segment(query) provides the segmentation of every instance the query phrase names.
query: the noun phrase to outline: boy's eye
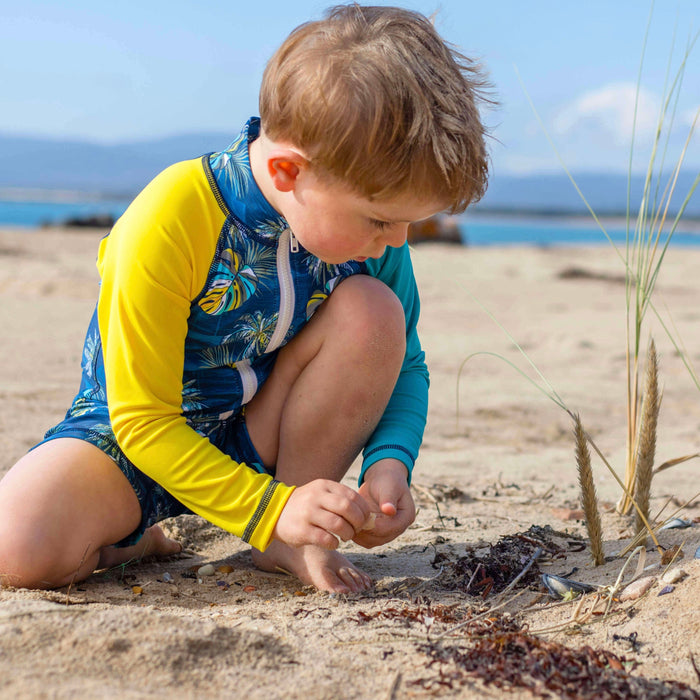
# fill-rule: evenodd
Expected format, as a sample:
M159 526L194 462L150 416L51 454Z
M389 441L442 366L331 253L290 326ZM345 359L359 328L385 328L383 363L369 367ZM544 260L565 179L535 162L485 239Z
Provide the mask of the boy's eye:
M380 230L383 230L390 226L390 222L374 219L370 219L370 223L376 228Z

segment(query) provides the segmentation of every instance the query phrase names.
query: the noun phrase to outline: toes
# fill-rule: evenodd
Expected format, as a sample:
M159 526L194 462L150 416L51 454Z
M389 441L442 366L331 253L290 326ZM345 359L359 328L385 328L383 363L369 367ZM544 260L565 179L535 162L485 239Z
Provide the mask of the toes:
M179 554L183 551L183 547L181 543L177 541L168 538L165 543L163 552L165 556L170 556Z
M353 592L357 592L369 589L372 584L371 579L367 575L353 567L341 567L337 573L339 579Z

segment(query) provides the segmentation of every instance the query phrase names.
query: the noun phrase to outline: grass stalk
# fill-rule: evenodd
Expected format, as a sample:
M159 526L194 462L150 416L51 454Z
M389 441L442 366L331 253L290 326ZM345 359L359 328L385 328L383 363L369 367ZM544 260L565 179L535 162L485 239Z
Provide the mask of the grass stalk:
M627 380L627 427L625 473L626 491L617 503L617 511L623 514L629 513L632 507L628 494L636 489L638 448L637 441L641 435L641 402L639 394L640 345L646 311L651 307L654 290L664 257L684 210L698 185L698 177L693 183L667 233L665 227L669 210L683 162L697 122L697 114L689 130L686 141L660 197L664 177L663 168L677 103L688 57L700 34L696 34L689 43L670 87L664 87L664 97L658 120L633 237L630 239L630 209L628 185L627 234L625 262L626 282L627 347L626 352ZM632 175L632 155L635 147L633 134L630 157L629 183ZM641 88L638 80L637 96ZM657 170L657 158L661 162Z
M603 547L602 529L597 497L592 471L590 453L588 447L586 434L584 430L579 416L575 414L574 419L575 449L581 493L581 499L586 521L586 526L589 538L591 553L595 566L599 566L605 562Z
M700 389L700 381L685 352L681 348L653 303L656 282L668 247L689 202L700 183L700 172L690 187L668 229L669 211L676 189L679 175L700 116L699 109L688 132L685 143L667 181L664 171L678 101L688 59L700 35L696 33L690 39L676 71L672 76L672 51L670 51L660 110L645 177L641 201L632 227L631 189L639 99L645 52L652 23L654 6L652 2L645 32L638 73L628 171L626 223L626 237L624 251L615 245L603 224L583 194L556 147L524 86L523 88L534 114L560 163L586 207L624 265L626 280L625 291L626 313L626 413L627 419L624 481L625 487L617 506L618 513L628 514L634 506L632 496L637 480L637 440L640 435L641 399L639 391L640 347L646 313L651 308L679 353L696 386Z
M635 523L635 535L639 535L645 528L642 513L648 522L649 516L649 506L655 454L658 418L661 400L658 388L658 360L653 338L649 344L640 430L637 442L636 471L635 484L635 496L639 509Z

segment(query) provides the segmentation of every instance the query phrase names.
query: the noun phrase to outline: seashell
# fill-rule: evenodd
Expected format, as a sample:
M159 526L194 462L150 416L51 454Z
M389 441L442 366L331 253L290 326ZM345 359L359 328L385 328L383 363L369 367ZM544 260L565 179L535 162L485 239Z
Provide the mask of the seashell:
M678 582L684 578L687 574L681 567L676 567L664 573L661 577L661 581L666 584L674 584Z
M652 576L648 576L636 580L631 583L623 590L619 596L619 601L624 602L630 600L635 600L639 598L650 589L657 579Z
M226 564L218 566L216 570L216 571L221 573L226 574L233 572L234 568L233 566Z
M215 572L215 567L211 564L206 564L198 568L197 573L199 577L209 576L213 576Z
M592 592L596 590L594 586L575 581L551 574L542 574L541 579L544 585L547 589L552 597L559 598L573 598L580 594Z
M668 521L663 525L659 529L659 531L663 530L672 529L681 529L691 527L693 526L693 522L690 520L685 520L681 518L673 518Z
M171 574L167 572L165 572L162 577L163 582L167 583L171 583L173 582L173 578Z
M672 585L665 585L658 594L658 596L660 596L673 592L676 588Z
M696 559L700 559L700 547L698 547L695 552L694 557Z
M360 532L368 531L372 531L375 527L376 519L378 514L375 512L370 512L369 516L363 525L360 529Z

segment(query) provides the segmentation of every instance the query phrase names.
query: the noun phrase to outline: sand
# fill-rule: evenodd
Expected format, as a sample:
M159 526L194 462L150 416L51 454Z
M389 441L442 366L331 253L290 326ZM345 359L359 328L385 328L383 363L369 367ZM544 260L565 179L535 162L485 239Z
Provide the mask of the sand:
M607 563L595 569L576 538L586 534L583 520L577 520L578 490L570 418L503 360L480 354L467 361L457 382L463 360L476 352L502 353L534 377L505 334L470 295L475 296L521 345L568 406L578 413L604 455L621 475L625 448L625 337L623 268L611 247L474 249L430 244L415 247L414 265L422 297L421 333L432 377L429 420L412 490L420 509L415 523L399 540L372 552L345 544L342 549L377 581L373 593L344 597L317 592L287 576L256 571L245 544L193 515L168 522L166 528L186 546L183 556L166 561L133 563L56 592L0 589L0 696L23 698L105 697L346 698L501 697L507 673L484 653L481 657L487 684L456 664L438 661L474 647L478 622L448 630L500 603L506 606L484 616L495 629L504 611L559 654L560 644L582 656L584 646L616 655L603 665L623 668L615 678L628 684L620 696L600 692L599 697L683 697L672 681L700 688L689 654L700 662L700 560L692 558L700 543L700 525L659 533L662 548L682 544L684 577L667 596L658 582L639 600L612 603L608 614L585 615L595 598L559 603L546 596L537 575L526 588L516 587L504 595L488 592L484 574L477 572L467 593L468 580L455 567L468 556L485 557L502 537L549 525L549 550L538 560L539 572L562 574L593 585L612 586L626 561L615 556L629 543L630 522L613 511L621 490L599 458L592 457L595 481L601 503ZM0 474L10 467L64 412L77 388L82 342L98 288L94 260L101 231L0 231ZM652 312L648 321L660 354L663 399L657 444L657 463L700 451L700 393ZM700 366L700 250L671 250L659 277L658 309L668 308L691 359ZM699 460L692 460L656 475L653 486L652 511L669 501L667 515L700 492ZM546 693L543 683L512 672L513 697L535 697L522 683ZM190 570L209 563L224 568L201 580ZM700 517L698 498L678 514L689 521ZM660 554L650 545L644 564L659 564ZM636 556L622 578L629 582L638 566ZM581 679L572 697L586 697ZM524 568L529 558L525 549L516 568ZM346 482L355 483L356 464ZM527 546L524 537L509 540Z

